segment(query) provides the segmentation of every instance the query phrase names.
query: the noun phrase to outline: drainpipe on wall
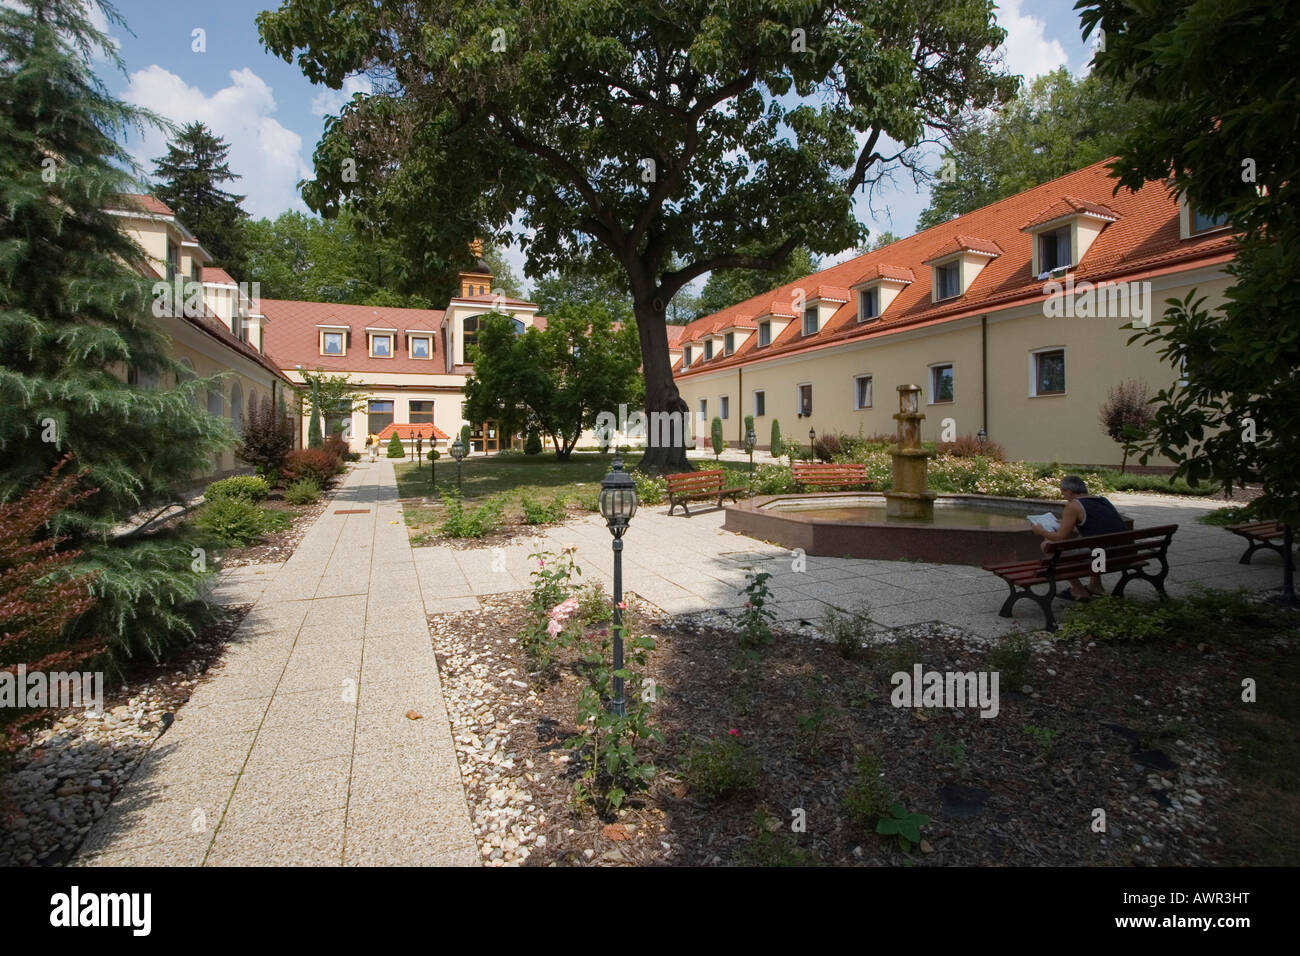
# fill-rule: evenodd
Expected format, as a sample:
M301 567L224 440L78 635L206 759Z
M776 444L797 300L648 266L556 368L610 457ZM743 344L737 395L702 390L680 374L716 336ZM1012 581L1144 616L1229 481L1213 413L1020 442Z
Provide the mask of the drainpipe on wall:
M988 427L987 360L987 315L981 315L981 384L982 406L982 426L987 436L989 431Z
M743 389L743 366L738 366L737 410L741 412L736 418L739 438L738 443L738 447L743 447L744 440Z

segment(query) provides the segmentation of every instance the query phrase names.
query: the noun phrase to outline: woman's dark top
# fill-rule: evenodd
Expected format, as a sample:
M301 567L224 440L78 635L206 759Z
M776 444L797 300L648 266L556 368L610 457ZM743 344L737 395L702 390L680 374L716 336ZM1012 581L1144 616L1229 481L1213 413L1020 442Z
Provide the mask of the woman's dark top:
M1095 536L1126 531L1127 527L1114 505L1106 498L1089 496L1076 499L1083 508L1085 519L1078 527L1080 536Z

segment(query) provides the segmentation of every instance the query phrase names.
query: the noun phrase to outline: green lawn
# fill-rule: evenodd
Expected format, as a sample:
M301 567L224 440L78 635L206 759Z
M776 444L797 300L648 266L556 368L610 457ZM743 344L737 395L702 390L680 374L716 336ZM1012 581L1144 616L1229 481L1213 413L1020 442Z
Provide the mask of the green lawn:
M463 496L468 503L504 492L525 493L548 500L559 494L582 500L598 494L600 482L609 471L612 456L595 453L574 453L568 461L556 461L553 455L537 455L477 456L465 459L461 466ZM418 473L416 464L408 462L395 466L400 498L420 498L455 492L457 485L457 465L449 456L445 455L436 463L437 491L430 485L430 462L424 462Z

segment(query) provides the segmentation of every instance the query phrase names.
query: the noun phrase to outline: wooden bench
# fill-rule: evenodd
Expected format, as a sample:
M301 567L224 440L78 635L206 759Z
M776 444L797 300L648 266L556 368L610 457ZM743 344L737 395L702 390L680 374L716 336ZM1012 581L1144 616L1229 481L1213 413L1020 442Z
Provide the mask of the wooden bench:
M872 482L867 479L865 465L861 463L820 463L796 462L791 465L793 481L806 488L853 487L871 488Z
M1009 618L1017 601L1027 597L1036 602L1044 612L1048 631L1057 629L1051 605L1057 597L1057 585L1073 579L1086 579L1093 573L1094 549L1103 548L1105 556L1104 573L1119 572L1121 576L1111 593L1120 597L1130 581L1139 578L1152 584L1162 599L1167 597L1163 583L1168 573L1167 550L1178 525L1166 525L1090 537L1077 537L1059 542L1048 542L1045 555L1041 559L983 567L1008 582L1010 593L998 614ZM1046 585L1046 590L1041 594L1033 590L1037 585ZM1159 567L1153 572L1146 569L1153 563Z
M670 505L669 516L679 504L688 518L691 514L686 502L717 498L717 507L721 508L724 498L729 497L735 502L740 494L747 493L748 489L741 487L724 488L725 473L722 468L667 475L666 481Z
M1288 542L1288 527L1275 521L1269 520L1257 522L1243 523L1225 526L1226 530L1248 540L1247 548L1241 557L1239 563L1250 564L1255 552L1261 549L1273 550L1285 559Z

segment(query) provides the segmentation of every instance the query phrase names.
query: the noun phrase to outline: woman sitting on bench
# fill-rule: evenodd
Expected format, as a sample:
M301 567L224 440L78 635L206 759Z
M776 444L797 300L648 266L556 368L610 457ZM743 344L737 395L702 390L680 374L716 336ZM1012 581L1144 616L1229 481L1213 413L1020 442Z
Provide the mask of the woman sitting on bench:
M1086 483L1080 477L1071 475L1063 478L1059 488L1066 501L1059 528L1052 533L1033 523L1031 529L1045 539L1044 552L1048 541L1059 542L1076 536L1088 537L1126 531L1126 525L1114 505L1104 497L1088 496ZM1069 600L1084 599L1105 593L1099 575L1093 572L1086 589L1078 578L1070 580L1068 589L1062 589L1057 596Z

